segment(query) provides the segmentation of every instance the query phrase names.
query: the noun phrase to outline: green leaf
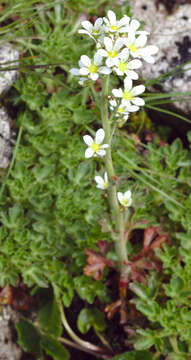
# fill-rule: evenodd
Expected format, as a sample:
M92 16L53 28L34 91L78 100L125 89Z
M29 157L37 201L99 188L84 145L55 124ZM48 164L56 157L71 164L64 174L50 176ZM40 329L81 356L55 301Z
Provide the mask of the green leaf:
M39 313L39 317L38 319L41 326L46 332L55 336L56 337L57 337L61 336L62 330L62 325L61 316L58 305L56 301L55 296L52 300L42 307Z
M43 336L41 343L41 345L43 349L48 355L52 356L54 360L67 360L70 358L70 354L69 353L64 346L63 346L56 340L50 336Z
M19 322L15 325L17 330L18 336L18 343L24 350L25 351L31 353L35 355L37 359L42 359L42 353L40 344L41 338L41 336L39 330L33 325L23 317Z
M78 317L77 322L77 326L81 333L84 334L88 332L92 325L92 317L91 310L89 309L82 309Z
M120 355L115 356L113 359L114 360L153 360L153 355L148 351L132 351L130 352L126 352Z
M78 317L77 322L78 329L84 334L88 332L91 327L93 326L95 330L100 331L104 331L106 327L105 318L104 320L104 315L101 311L96 308L92 309L88 309L84 308L86 309L82 309Z

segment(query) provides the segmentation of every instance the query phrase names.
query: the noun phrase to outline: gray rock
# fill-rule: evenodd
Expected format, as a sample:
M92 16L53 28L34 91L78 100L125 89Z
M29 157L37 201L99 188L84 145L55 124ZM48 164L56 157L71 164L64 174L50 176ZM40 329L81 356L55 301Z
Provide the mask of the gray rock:
M18 65L17 61L19 58L19 52L15 49L13 48L11 44L7 44L5 45L0 47L0 70L4 68L10 68L15 67ZM0 71L0 95L3 91L4 92L8 91L12 84L15 80L17 76L18 71L16 70L8 70L6 71Z
M13 310L10 306L2 306L1 310L0 321L0 360L20 360L22 356L22 351L20 347L13 341L13 333L12 328L14 323L19 321L19 316L17 312Z
M159 51L156 57L156 62L152 65L145 62L141 70L141 75L145 80L155 78L176 67L183 64L191 59L191 4L180 5L176 10L176 11L169 15L162 4L160 4L157 10L154 0L130 0L131 9L133 14L133 17L145 22L145 26L144 29L152 32L147 43L159 46ZM170 92L186 92L191 91L191 63L183 66L184 71L172 76L163 82L161 83L163 91ZM176 102L176 107L189 115L191 112L191 102L185 102Z
M9 164L12 150L11 149L10 141L11 139L11 133L10 124L11 120L5 108L1 107L0 110L0 168L7 168ZM18 65L17 61L19 58L19 52L13 48L11 44L7 44L0 47L0 70L4 68L15 67ZM8 91L12 84L16 79L18 72L17 70L8 70L4 71L0 71L0 90L0 94L4 93Z
M12 148L10 142L11 138L11 134L10 125L11 120L5 108L1 107L0 110L0 168L7 168L9 164L12 151Z

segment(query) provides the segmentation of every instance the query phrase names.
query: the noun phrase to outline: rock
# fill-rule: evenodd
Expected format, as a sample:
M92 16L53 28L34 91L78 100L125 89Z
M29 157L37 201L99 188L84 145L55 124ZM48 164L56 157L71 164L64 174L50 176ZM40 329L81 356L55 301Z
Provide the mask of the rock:
M19 59L19 52L15 49L13 48L11 44L8 43L0 48L0 70L2 70L3 67L7 68L15 67L19 64L15 61ZM0 90L0 94L4 92L8 91L12 84L15 80L17 76L18 71L16 70L8 70L6 71L0 71ZM3 65L1 64L6 63Z
M13 325L14 323L19 321L19 317L18 313L9 306L2 306L1 310L0 321L0 360L20 360L22 356L22 351L20 347L15 343L14 338L14 334Z
M159 51L156 57L156 62L152 65L145 62L141 70L141 76L146 80L155 78L176 67L183 64L191 59L191 4L181 4L173 13L168 14L163 4L159 3L157 8L155 0L130 0L131 9L133 14L133 17L145 22L144 30L147 30L151 32L151 36L149 37L148 44L156 45L159 47ZM183 66L184 72L180 72L161 82L162 91L167 92L186 92L191 91L191 63ZM176 107L187 114L191 114L191 102L183 102L176 102Z
M10 125L11 120L8 114L6 109L3 107L1 107L0 110L0 168L7 168L9 164L12 151L12 148L10 142L11 138L11 134Z
M12 151L10 143L11 139L11 135L10 124L11 120L5 108L1 106L0 111L0 168L7 168L9 164ZM15 61L19 59L19 52L13 48L11 44L6 44L0 48L0 70L4 67L15 67L19 64ZM0 71L0 90L0 94L4 93L8 91L12 84L16 79L18 71L16 70L10 70L5 71Z

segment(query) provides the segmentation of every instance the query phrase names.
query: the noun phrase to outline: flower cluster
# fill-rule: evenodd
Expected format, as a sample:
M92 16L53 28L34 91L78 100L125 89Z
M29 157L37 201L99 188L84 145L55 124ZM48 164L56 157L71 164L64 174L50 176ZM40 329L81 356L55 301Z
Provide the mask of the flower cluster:
M149 33L146 31L140 30L140 22L125 15L118 21L114 12L109 10L106 17L97 19L93 25L90 21L82 21L82 28L78 32L81 34L86 34L95 41L97 49L93 59L90 59L87 55L82 55L79 62L79 68L72 68L70 71L72 75L80 76L79 83L82 85L88 81L95 81L101 76L113 73L119 76L124 76L124 84L123 88L112 90L111 109L115 107L116 115L126 121L128 118L130 112L138 111L140 107L144 105L144 100L136 95L141 95L146 90L143 85L133 87L133 80L138 80L138 73L135 71L142 66L142 60L152 64L155 60L153 55L157 54L158 48L154 45L146 45Z
M144 85L133 86L133 81L138 80L138 73L135 71L142 66L142 60L153 64L155 60L153 56L157 53L158 49L156 46L146 46L147 40L149 33L145 31L140 30L140 22L125 15L118 21L114 12L109 10L106 17L98 18L93 25L90 21L82 21L82 28L77 32L87 35L94 40L96 47L96 51L92 59L85 55L81 56L79 62L79 68L72 68L70 71L71 74L79 77L79 83L83 85L92 81L95 81L101 77L110 75L112 73L120 77L124 76L124 82L122 88L112 90L112 94L109 101L110 111L114 111L115 116L120 118L121 123L125 122L128 118L130 112L138 111L140 107L144 105L144 101L140 96L145 90ZM105 134L104 129L101 128L97 131L94 140L89 134L83 137L84 142L88 146L85 152L86 159L93 157L103 157L107 154L107 150L110 145L104 143ZM120 204L124 207L130 207L132 203L132 195L130 189L124 193L117 192L117 198ZM95 177L96 186L98 189L105 190L109 187L109 181L107 172L104 172L104 178L97 174Z

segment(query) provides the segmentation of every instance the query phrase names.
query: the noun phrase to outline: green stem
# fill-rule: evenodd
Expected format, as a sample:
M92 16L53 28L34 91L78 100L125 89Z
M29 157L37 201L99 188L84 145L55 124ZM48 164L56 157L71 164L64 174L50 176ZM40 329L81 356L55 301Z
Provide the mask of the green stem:
M126 264L128 259L127 256L126 245L124 239L124 215L120 208L117 198L117 192L116 185L114 181L115 174L114 171L111 153L111 145L112 135L111 126L111 122L108 116L108 102L109 80L109 76L107 76L103 79L102 88L101 111L101 116L103 128L105 132L105 143L110 145L107 151L105 158L105 162L106 170L108 175L109 185L108 191L110 208L114 219L115 225L115 231L116 235L115 239L115 247L116 253L118 260L118 264L120 272L124 274L124 271L127 266Z

